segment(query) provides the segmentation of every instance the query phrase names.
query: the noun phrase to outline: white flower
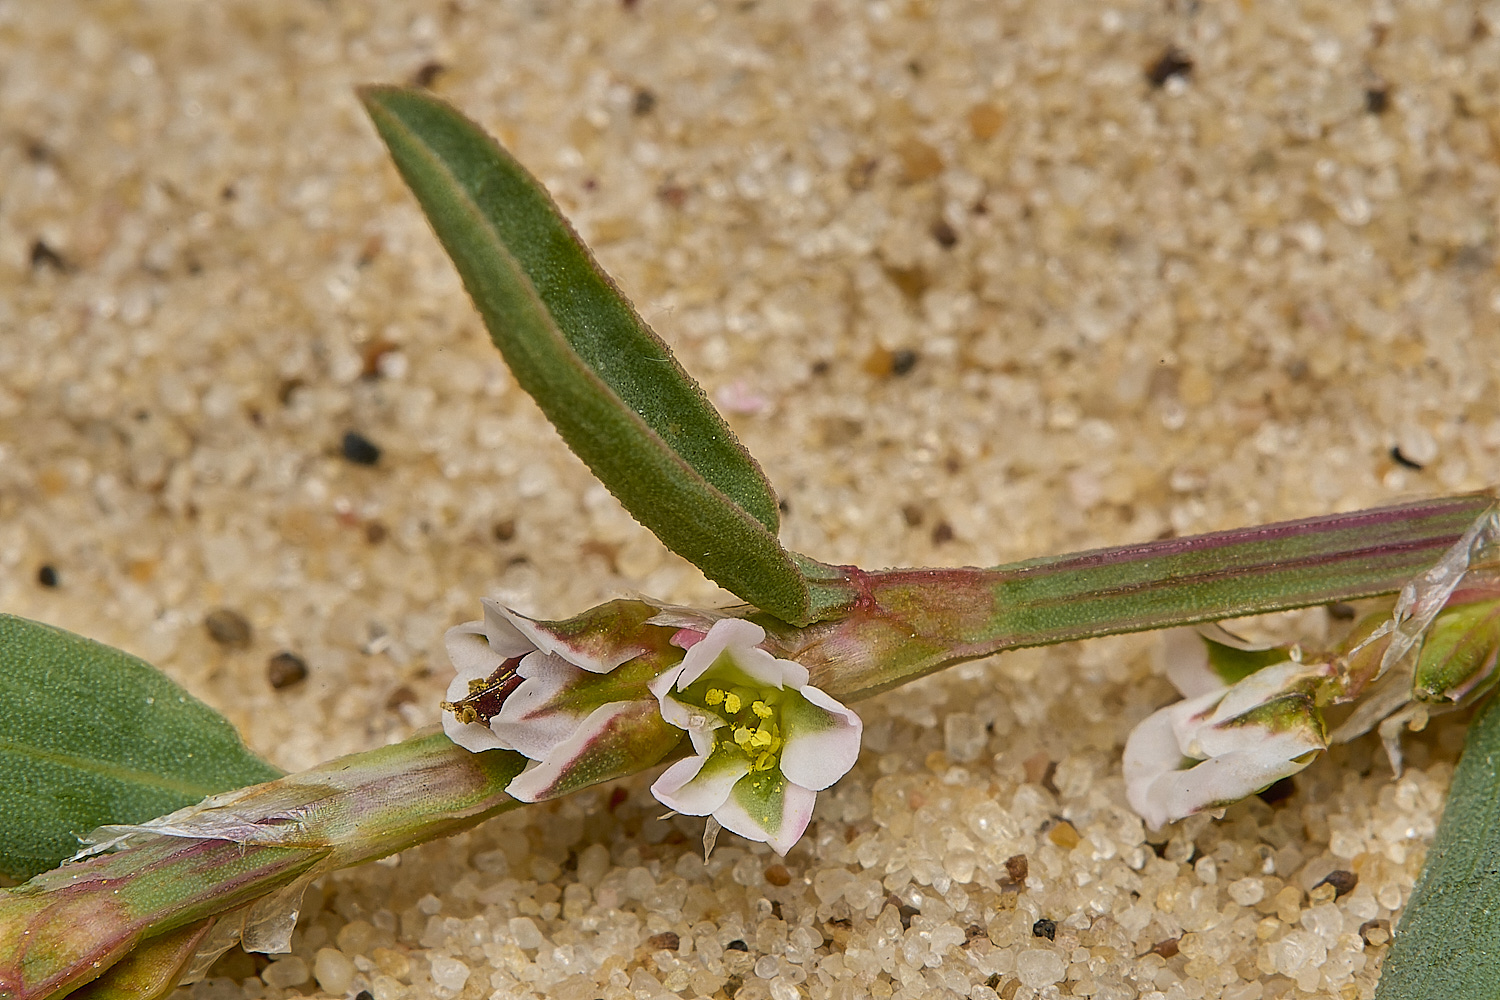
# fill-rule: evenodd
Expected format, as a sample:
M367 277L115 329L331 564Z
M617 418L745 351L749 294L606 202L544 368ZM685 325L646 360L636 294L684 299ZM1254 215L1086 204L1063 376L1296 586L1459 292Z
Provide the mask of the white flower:
M680 738L680 734L662 721L645 683L679 655L665 642L671 630L643 624L654 609L636 602L611 602L566 623L538 623L485 598L485 619L452 627L445 636L445 645L458 674L448 687L443 724L446 734L458 745L475 752L493 749L514 750L534 761L508 787L506 792L523 801L538 801L656 763Z
M711 815L722 826L746 838L766 843L783 856L807 828L817 791L827 788L851 769L858 755L863 725L857 715L808 682L808 670L794 662L776 658L757 646L766 639L762 627L742 619L725 619L714 623L705 636L690 647L680 665L659 675L649 685L667 722L688 732L696 755L672 764L651 788L661 802L684 815Z
M1229 687L1222 684L1155 712L1132 731L1125 748L1123 767L1128 802L1152 828L1202 811L1227 806L1303 769L1329 742L1318 705L1318 691L1335 679L1332 664L1286 660L1256 670ZM1173 669L1173 681L1193 677L1192 688L1208 687L1207 653L1200 637L1195 646L1205 661L1200 670ZM1182 655L1189 651L1177 636L1168 655Z

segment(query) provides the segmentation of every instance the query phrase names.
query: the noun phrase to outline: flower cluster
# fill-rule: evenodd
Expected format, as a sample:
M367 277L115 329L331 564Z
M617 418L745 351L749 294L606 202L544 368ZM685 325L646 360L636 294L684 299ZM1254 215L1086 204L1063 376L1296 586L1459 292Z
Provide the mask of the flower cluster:
M846 774L858 756L862 727L858 716L810 683L806 668L761 649L767 635L758 624L739 618L695 618L689 628L639 602L612 602L567 623L536 622L486 599L484 619L450 628L445 643L457 672L445 702L444 729L454 742L472 751L513 749L532 761L506 790L515 798L534 802L642 769L670 756L685 734L692 753L668 767L651 789L660 802L680 813L713 817L723 827L785 854L807 828L816 794Z

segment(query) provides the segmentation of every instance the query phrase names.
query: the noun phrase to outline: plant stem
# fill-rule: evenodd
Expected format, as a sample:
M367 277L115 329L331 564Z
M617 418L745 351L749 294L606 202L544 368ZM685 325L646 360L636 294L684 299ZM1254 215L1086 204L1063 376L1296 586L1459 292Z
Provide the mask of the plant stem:
M873 572L844 567L861 591L846 616L795 630L760 616L781 655L809 667L813 683L837 698L853 702L953 664L1010 649L1243 616L1393 593L1440 558L1473 523L1497 505L1489 494L1475 494L1026 561L987 569L896 570Z
M845 617L797 629L761 614L775 652L807 665L815 684L844 701L865 697L957 662L1013 648L1253 614L1393 592L1434 563L1496 502L1487 495L1473 495L1035 560L987 569L865 571L839 568L860 590ZM20 887L0 892L0 1000L51 1000L97 978L138 944L245 905L303 878L378 858L461 830L519 804L503 791L527 761L512 751L467 752L436 733L344 758L305 772L220 796L152 823L137 844L41 875Z

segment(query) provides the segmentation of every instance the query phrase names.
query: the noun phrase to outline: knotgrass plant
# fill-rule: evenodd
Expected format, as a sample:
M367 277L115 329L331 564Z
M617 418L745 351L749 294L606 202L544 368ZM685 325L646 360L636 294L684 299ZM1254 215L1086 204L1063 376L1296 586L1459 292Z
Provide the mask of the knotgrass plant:
M785 853L806 828L817 792L840 779L857 757L862 723L849 705L947 666L1010 649L1384 595L1398 596L1331 650L1257 649L1215 628L1175 641L1171 675L1187 699L1153 714L1132 736L1123 764L1131 804L1154 826L1223 806L1301 768L1329 744L1378 727L1399 768L1399 729L1433 712L1472 704L1494 685L1500 637L1500 583L1494 557L1500 522L1493 496L1469 495L977 569L867 570L823 563L779 544L776 491L698 387L595 263L539 183L480 129L444 103L415 90L366 88L363 102L514 375L603 484L665 544L746 603L727 609L688 609L615 600L563 622L536 622L487 601L484 619L451 629L446 641L456 669L440 732L284 776L247 751L227 723L139 659L45 625L0 615L0 804L0 873L27 882L0 894L0 997L27 1000L79 995L150 998L201 975L224 949L285 950L304 888L319 875L450 834L506 810L668 763L652 792L675 811L706 816L705 850L721 827ZM1490 706L1476 718L1429 864L1387 963L1379 997L1491 997L1500 976L1500 885L1492 876L1500 849L1500 713ZM1328 730L1326 708L1356 706L1341 728Z

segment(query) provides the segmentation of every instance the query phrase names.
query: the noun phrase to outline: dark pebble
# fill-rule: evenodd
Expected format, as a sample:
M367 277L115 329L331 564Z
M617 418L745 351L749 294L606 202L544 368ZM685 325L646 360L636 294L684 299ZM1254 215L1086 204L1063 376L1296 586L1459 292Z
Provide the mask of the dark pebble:
M1047 918L1041 918L1034 923L1032 929L1033 936L1039 938L1044 937L1050 941L1055 940L1056 930L1056 922Z
M901 376L909 374L917 364L918 358L916 351L909 349L900 349L892 353L891 362L891 370L894 375Z
M1331 885L1335 890L1335 898L1340 898L1353 890L1358 885L1358 877L1356 873L1346 870L1335 870L1328 875L1313 887L1315 889L1323 884Z
M725 946L727 950L734 950L744 952L748 952L748 946L746 942L742 940L737 939L731 941Z
M1193 60L1175 46L1168 46L1162 53L1148 68L1146 72L1147 79L1153 87L1163 87L1172 77L1184 77L1190 74L1194 66Z
M680 944L680 936L673 932L665 932L651 936L648 940L648 946L653 950L664 950L673 951L677 950Z
M791 873L784 865L775 864L765 869L764 876L767 882L774 886L781 887L787 886L791 880Z
M1029 862L1026 854L1018 854L1007 858L1004 864L1007 874L1011 881L1018 883L1024 883L1029 875Z
M308 668L305 659L289 651L281 651L269 659L267 667L267 679L273 689L280 690L293 686L305 680L308 674Z
M1425 466L1421 463L1408 457L1400 450L1399 446L1393 446L1390 450L1389 454L1393 461L1406 468L1418 471L1422 470Z
M38 569L37 576L37 581L39 585L49 588L56 588L59 584L59 576L57 570L51 564L42 566Z
M936 242L944 249L952 248L958 241L958 235L951 225L945 220L939 220L931 227L931 233Z
M377 464L381 456L381 449L367 438L356 431L349 431L343 437L341 445L341 451L344 458L356 464L370 466Z
M1365 93L1365 108L1368 113L1376 115L1384 114L1389 109L1389 92L1387 88L1380 87L1367 89Z
M252 634L251 625L243 615L231 609L221 608L212 611L206 616L204 624L211 638L221 645L236 649L242 649L250 646Z

